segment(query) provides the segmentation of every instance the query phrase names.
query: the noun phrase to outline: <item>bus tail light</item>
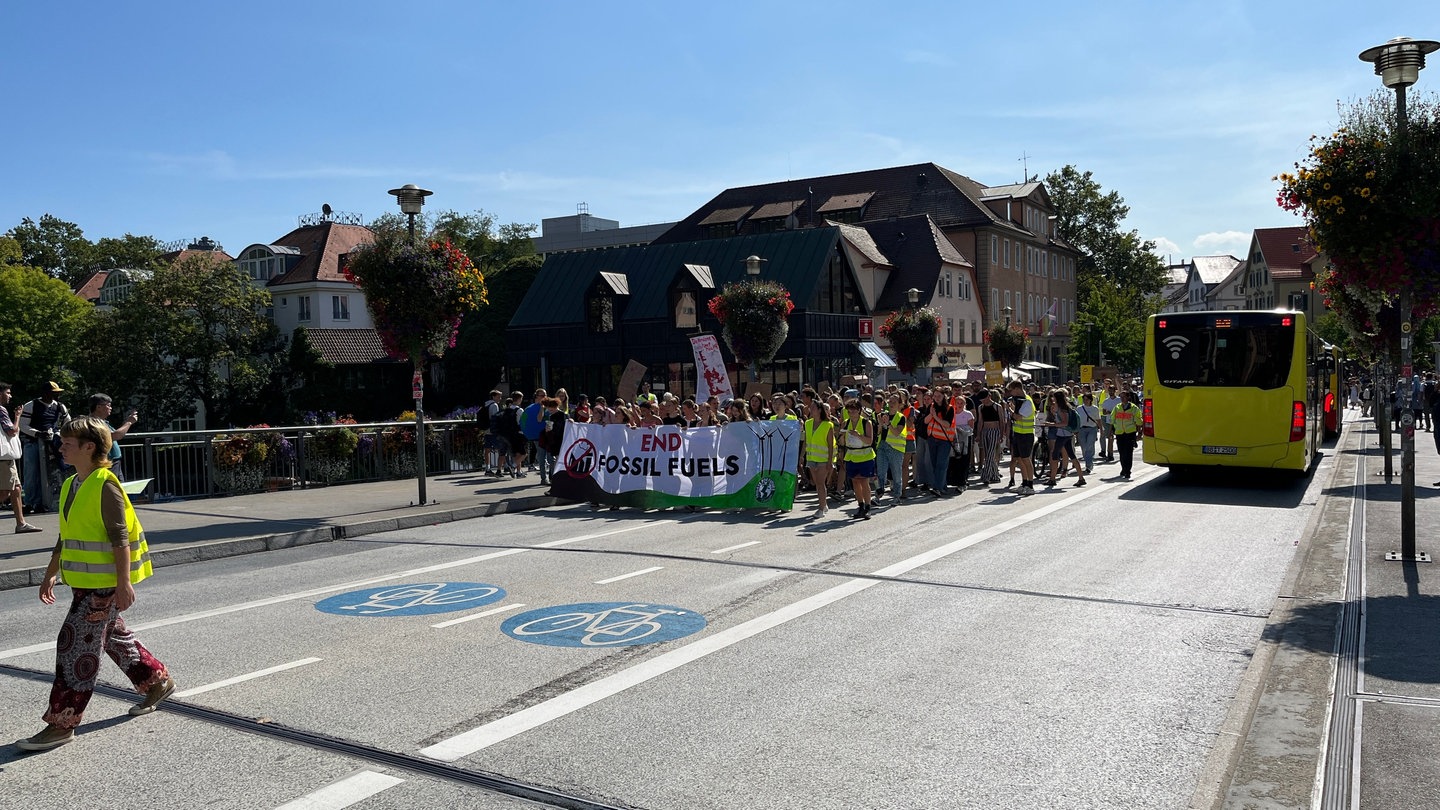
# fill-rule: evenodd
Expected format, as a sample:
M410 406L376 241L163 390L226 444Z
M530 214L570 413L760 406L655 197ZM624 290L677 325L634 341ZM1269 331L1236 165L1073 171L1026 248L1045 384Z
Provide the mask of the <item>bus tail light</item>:
M1152 439L1155 435L1154 431L1153 410L1153 399L1145 398L1143 408L1143 435Z
M1306 428L1306 404L1302 401L1293 401L1292 420L1290 435L1290 442L1304 441Z

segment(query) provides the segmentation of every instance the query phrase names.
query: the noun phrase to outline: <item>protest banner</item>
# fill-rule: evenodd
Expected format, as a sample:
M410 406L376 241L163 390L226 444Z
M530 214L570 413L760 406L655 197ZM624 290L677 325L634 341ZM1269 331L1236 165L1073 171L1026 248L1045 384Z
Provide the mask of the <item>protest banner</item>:
M736 422L722 427L683 429L673 426L635 429L620 425L597 425L567 421L557 464L550 479L555 497L611 505L650 508L689 506L775 510L788 510L793 507L802 439L799 421Z

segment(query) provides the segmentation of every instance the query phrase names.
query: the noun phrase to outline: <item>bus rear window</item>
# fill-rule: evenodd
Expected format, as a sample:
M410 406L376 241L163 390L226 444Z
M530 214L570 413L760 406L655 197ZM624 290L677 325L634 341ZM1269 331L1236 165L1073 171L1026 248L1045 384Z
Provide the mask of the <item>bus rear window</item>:
M1192 386L1227 387L1250 387L1268 390L1283 387L1289 378L1294 350L1295 332L1294 327L1264 326L1218 330L1205 325L1176 324L1172 321L1167 329L1156 329L1154 349L1158 383L1173 388Z

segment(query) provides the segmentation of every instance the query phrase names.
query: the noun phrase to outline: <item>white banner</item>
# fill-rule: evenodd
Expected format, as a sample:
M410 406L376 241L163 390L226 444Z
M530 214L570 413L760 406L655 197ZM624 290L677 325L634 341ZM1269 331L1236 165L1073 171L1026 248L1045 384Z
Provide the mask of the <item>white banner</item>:
M691 338L693 354L697 371L697 390L695 399L697 403L704 402L713 396L721 402L734 397L733 390L721 354L717 338L713 335L699 335Z
M673 425L648 428L566 422L565 435L551 482L555 496L567 499L648 507L683 505L773 509L788 509L792 507L801 440L799 421L733 423L721 428L682 429Z

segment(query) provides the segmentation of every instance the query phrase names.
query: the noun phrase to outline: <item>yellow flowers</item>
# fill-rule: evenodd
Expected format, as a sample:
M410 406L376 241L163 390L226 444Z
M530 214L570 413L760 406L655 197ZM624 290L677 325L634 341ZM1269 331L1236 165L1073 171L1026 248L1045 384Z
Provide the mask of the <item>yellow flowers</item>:
M1359 193L1362 198L1369 198L1371 194L1371 189L1367 187L1361 189Z

